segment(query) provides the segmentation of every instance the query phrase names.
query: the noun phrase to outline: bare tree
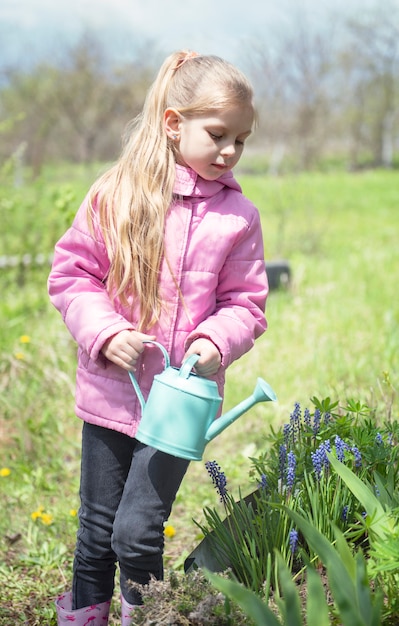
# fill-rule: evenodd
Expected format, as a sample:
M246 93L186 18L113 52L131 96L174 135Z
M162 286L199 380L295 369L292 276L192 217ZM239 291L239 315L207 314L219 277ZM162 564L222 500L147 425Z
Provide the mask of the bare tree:
M104 134L109 137L110 129L115 130L114 125L115 119L119 125L119 138L122 123L126 123L129 118L137 114L141 108L148 80L148 69L139 63L126 66L121 70L109 65L105 51L98 39L87 33L70 52L67 58L67 65L58 75L58 80L55 86L55 95L58 112L64 127L68 126L71 132L69 146L71 151L71 140L74 144L73 151L77 160L87 162L99 157L104 143Z
M251 71L261 102L260 109L263 129L274 150L283 144L285 151L295 154L301 168L308 168L315 164L322 154L328 136L330 120L330 103L332 95L331 79L335 52L332 46L332 36L315 32L303 15L296 22L294 30L275 44L263 41L254 46L251 52Z
M344 22L337 19L329 22L332 26L323 30L305 14L292 14L292 30L286 29L273 38L268 32L247 50L247 65L256 88L260 121L257 144L268 157L270 172L278 172L285 158L298 168L313 168L325 156L332 153L347 154L351 165L358 166L365 158L377 165L392 166L396 141L399 134L399 11L393 0L385 0L372 16L359 15L343 28ZM0 159L5 161L15 154L20 156L23 145L25 162L33 166L34 173L39 174L43 163L49 160L89 161L114 159L119 151L121 135L127 123L142 107L147 89L154 75L157 50L156 44L134 41L136 55L128 61L114 58L106 41L86 31L79 41L70 48L58 46L58 57L27 67L12 67L0 59Z
M23 141L26 146L26 160L33 168L34 175L38 175L44 162L49 159L88 162L94 160L112 160L119 151L121 134L128 121L137 114L141 108L153 71L148 54L135 61L118 62L111 60L101 41L89 33L85 33L76 45L59 53L57 59L52 59L52 63L42 63L25 71L8 69L6 81L1 89L0 110L0 120L16 119L9 132L3 133L0 157L7 159Z
M17 150L19 145L26 144L26 159L33 167L35 174L39 174L44 159L47 153L47 148L57 117L53 102L54 69L40 64L32 74L10 69L8 73L8 85L2 89L2 118L16 120L9 132L2 137L2 159L7 158Z
M399 12L393 4L383 5L371 15L361 17L348 23L349 41L342 58L347 92L347 106L352 103L349 116L352 142L352 157L356 166L362 152L369 152L375 165L390 167L393 163L395 135L398 131L399 63Z

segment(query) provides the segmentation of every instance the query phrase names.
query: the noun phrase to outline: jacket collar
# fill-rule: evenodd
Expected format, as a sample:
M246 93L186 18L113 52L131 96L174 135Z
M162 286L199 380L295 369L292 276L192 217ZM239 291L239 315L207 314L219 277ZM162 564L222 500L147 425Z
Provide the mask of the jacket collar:
M235 179L231 171L224 174L214 181L207 181L200 177L195 171L190 168L176 164L176 176L174 186L174 194L186 197L210 197L221 191L225 186L241 192L241 188Z

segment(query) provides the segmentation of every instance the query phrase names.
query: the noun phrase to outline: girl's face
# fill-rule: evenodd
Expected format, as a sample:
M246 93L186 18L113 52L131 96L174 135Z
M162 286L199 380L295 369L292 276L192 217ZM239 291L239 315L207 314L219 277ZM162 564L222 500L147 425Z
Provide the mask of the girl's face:
M186 118L173 109L168 109L165 113L165 130L176 146L176 159L179 164L189 167L206 180L214 180L233 168L238 162L242 154L245 141L251 133L254 117L253 108L249 104L245 106L240 105L232 106L226 110L218 111L192 118Z

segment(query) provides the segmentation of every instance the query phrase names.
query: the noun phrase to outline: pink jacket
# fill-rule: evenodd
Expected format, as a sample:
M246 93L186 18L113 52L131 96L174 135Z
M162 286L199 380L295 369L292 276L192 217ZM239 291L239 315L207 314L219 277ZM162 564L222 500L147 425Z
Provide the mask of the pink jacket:
M178 198L168 210L165 229L165 245L169 264L180 287L185 303L183 308L166 262L161 266L160 285L163 299L167 304L157 325L149 330L170 354L171 364L179 368L186 349L196 337L209 337L222 353L222 365L215 379L223 395L225 369L253 346L254 340L266 330L264 312L268 288L263 255L263 245L258 211L243 194L231 171L215 181L205 181L190 169L177 165L175 189ZM87 199L79 210L71 227L57 243L49 283L50 300L62 315L65 323L78 345L78 363L76 381L76 414L87 422L113 429L131 436L135 435L141 414L141 408L127 372L106 359L101 352L104 341L124 329L134 329L138 323L136 307L123 308L119 300L112 304L104 284L109 262L103 240L90 234L86 219ZM164 368L162 352L154 346L147 346L138 365L136 374L145 399L148 394L154 375Z

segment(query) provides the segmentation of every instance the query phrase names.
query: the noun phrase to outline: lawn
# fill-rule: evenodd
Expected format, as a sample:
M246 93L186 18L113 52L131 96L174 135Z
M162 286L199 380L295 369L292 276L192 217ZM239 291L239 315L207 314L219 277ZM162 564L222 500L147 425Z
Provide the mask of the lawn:
M218 500L203 464L207 460L217 460L226 475L232 492L251 490L249 457L263 451L265 434L288 419L295 402L308 407L312 396L344 400L354 398L379 408L384 415L398 417L396 391L399 383L399 304L397 294L399 211L398 173L391 171L373 171L358 173L302 174L283 177L240 176L244 191L260 209L263 224L266 259L287 259L293 275L289 288L271 292L267 305L268 332L258 340L254 349L229 369L225 405L226 410L251 393L257 375L266 379L277 393L278 402L255 406L207 446L203 462L193 462L180 490L170 522L176 534L166 539L166 567L178 569L198 540L198 529L191 519L203 520L203 507L212 506ZM77 521L80 423L73 415L75 348L59 317L47 300L48 259L56 239L63 233L97 169L87 171L75 169L68 171L48 170L41 180L19 189L0 186L1 254L8 258L0 272L1 299L0 304L0 490L3 502L0 514L0 580L2 591L0 626L15 624L55 624L52 598L71 583L70 567Z

